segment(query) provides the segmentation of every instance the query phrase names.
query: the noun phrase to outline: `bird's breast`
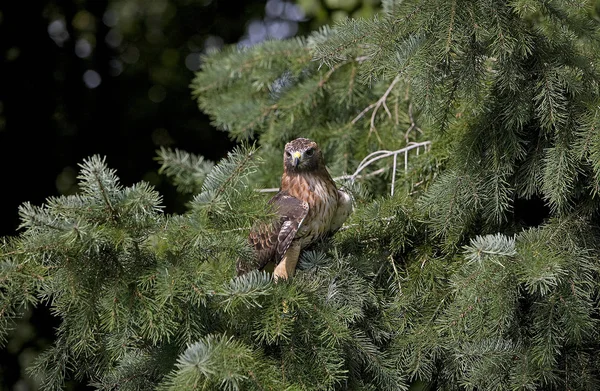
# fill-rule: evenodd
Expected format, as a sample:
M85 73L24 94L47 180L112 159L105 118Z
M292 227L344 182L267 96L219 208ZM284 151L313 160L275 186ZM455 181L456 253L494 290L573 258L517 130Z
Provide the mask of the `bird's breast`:
M308 203L309 207L308 213L302 224L296 237L300 239L303 248L329 231L338 203L338 193L334 183L328 178L323 178L313 175L288 178L286 189L291 195ZM281 183L283 188L284 182Z

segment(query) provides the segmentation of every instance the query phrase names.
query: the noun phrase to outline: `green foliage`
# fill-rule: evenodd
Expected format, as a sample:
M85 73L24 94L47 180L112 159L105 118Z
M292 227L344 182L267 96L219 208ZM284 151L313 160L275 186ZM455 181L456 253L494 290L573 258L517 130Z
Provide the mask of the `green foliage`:
M196 389L329 389L351 381L363 384L365 375L384 389L397 390L406 383L393 369L393 359L385 351L393 329L388 321L370 322L382 317L386 299L377 295L380 283L368 258L361 258L361 270L355 270L351 257L322 250L306 254L302 261L303 269L293 281L274 284L269 273L256 271L234 279L235 258L250 255L245 239L250 226L238 225L267 215L264 196L250 188L248 179L255 173L257 153L253 147L239 147L207 174L200 193L196 196L187 215L166 217L161 211L159 196L144 183L123 189L116 176L99 157L92 157L82 164L79 195L49 199L47 204L37 208L27 204L21 208L23 232L19 239L3 245L3 274L7 281L3 302L11 309L2 315L4 333L8 322L23 303L47 303L61 322L54 346L37 359L30 372L40 378L43 389L60 389L71 375L86 379L97 389ZM311 256L320 260L322 267L311 264ZM340 274L350 277L338 281Z
M230 48L206 57L190 88L201 109L210 115L214 124L243 144L215 166L181 151L160 151L161 170L193 198L185 215L164 216L157 193L144 183L124 189L102 159L94 157L82 164L79 195L49 199L45 206L22 205L22 235L2 244L0 328L4 333L23 305L45 302L61 321L55 345L38 359L31 370L42 378L46 389L59 389L69 375L86 379L98 389L351 390L402 390L411 387L450 390L595 390L600 384L599 337L600 238L597 224L600 142L598 135L598 28L585 1L384 1L384 12L375 19L346 21L302 39L266 43L250 49ZM303 251L294 279L274 282L266 270L235 277L235 259L252 256L245 237L255 221L272 218L265 187L275 187L281 173L281 148L296 136L312 137L320 144L333 177L355 196L355 211L339 232ZM542 201L548 209L531 224L519 205L530 205ZM245 145L252 139L260 148Z
M201 156L194 155L178 149L173 150L162 147L158 152L157 160L161 165L159 170L159 174L163 174L170 178L176 186L178 191L182 193L189 193L196 194L201 190L204 179L214 166L214 163L206 160Z
M209 335L188 347L178 358L175 372L169 376L167 389L177 390L184 389L213 389L220 388L226 390L233 390L248 389L252 383L259 388L268 378L268 371L276 369L262 362L264 358L251 350L241 342L222 336ZM272 389L281 384L274 384L267 386Z

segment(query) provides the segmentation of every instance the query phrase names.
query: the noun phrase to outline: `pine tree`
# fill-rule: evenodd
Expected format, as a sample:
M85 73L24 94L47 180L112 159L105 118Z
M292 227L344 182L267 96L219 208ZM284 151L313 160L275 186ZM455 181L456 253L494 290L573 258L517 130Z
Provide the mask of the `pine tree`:
M192 389L257 390L397 390L408 389L473 390L595 390L600 387L598 190L600 186L600 105L598 64L600 30L590 1L514 0L408 0L384 2L383 13L370 20L350 20L302 39L268 42L249 49L230 48L207 56L192 83L193 97L216 125L241 144L217 165L182 151L162 150L157 154L162 170L182 191L194 194L187 213L175 216L163 214L160 195L145 183L124 188L102 157L90 157L81 166L79 195L49 199L43 206L22 205L20 236L4 239L0 253L0 328L5 338L13 320L28 305L48 304L61 323L53 347L37 359L31 370L48 390L60 389L67 378L87 379L97 390L185 390ZM254 221L273 217L265 204L281 173L281 153L284 143L299 136L312 138L322 146L332 176L355 196L355 212L340 232L303 252L296 277L275 283L268 272L257 271L235 278L235 258L252 256L245 239ZM546 211L531 223L516 206L543 203Z

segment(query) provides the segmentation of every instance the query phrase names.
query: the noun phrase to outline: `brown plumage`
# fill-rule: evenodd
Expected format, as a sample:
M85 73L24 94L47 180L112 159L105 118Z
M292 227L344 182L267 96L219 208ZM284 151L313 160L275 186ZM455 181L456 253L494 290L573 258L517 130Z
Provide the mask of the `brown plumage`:
M274 278L287 278L293 276L300 252L317 239L333 233L339 229L352 211L351 197L345 192L337 189L333 180L325 167L321 151L315 142L305 138L299 138L286 144L284 151L284 172L282 176L280 190L270 201L280 218L273 223L260 225L252 229L249 236L249 241L255 251L256 258L254 263L237 262L238 274L242 274L256 268L262 269L270 262L275 263Z

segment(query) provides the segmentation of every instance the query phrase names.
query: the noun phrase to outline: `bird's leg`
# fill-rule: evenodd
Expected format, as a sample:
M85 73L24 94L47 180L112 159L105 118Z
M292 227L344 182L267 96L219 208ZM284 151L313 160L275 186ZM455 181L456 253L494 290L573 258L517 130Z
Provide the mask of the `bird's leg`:
M293 277L298 260L300 251L300 242L294 241L289 247L280 263L275 267L273 275L275 280L281 279L288 279L289 277Z

